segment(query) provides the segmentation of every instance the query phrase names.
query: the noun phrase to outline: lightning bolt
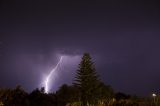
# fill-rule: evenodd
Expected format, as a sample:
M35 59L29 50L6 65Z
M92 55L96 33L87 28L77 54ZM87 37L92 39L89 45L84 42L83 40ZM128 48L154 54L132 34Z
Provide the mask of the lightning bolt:
M59 62L57 64L51 71L48 75L45 80L45 93L48 93L49 91L49 82L52 75L56 70L61 62L63 58L63 56L61 56Z

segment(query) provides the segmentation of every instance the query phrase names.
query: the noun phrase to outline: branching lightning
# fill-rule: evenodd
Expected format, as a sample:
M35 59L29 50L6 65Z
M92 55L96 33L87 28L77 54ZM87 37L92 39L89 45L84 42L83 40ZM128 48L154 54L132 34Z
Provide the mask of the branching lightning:
M61 56L59 62L57 64L51 71L48 75L45 80L45 93L48 93L49 91L49 82L52 75L56 70L61 62L63 58L63 56Z

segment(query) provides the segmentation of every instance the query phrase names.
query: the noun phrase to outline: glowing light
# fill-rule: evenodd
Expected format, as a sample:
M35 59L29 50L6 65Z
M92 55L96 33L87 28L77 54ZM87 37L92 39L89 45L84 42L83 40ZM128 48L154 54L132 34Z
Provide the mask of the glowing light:
M56 70L61 62L63 58L63 56L61 56L59 61L55 67L54 67L46 78L45 81L45 93L48 93L49 91L49 82L52 75Z
M156 97L156 94L154 93L151 95L154 97Z

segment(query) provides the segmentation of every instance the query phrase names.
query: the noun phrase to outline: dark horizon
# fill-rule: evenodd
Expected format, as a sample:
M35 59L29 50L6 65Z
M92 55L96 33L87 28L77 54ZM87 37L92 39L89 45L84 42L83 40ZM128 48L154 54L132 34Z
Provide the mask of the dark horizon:
M36 0L34 1L30 0L26 1L16 0L8 0L10 1L1 0L0 5L1 19L0 30L0 87L14 87L19 84L28 91L30 91L38 87L42 86L42 82L51 69L56 65L60 55L65 55L67 56L56 74L52 87L54 91L63 83L71 84L74 78L75 72L77 69L80 59L84 52L89 52L95 63L98 74L104 83L112 86L114 90L130 94L149 96L153 93L158 93L160 88L159 81L160 67L159 63L160 57L160 48L159 50L160 42L160 9L158 1L121 1L117 0L109 1L94 1L90 2L88 1L84 2L80 1L48 1Z

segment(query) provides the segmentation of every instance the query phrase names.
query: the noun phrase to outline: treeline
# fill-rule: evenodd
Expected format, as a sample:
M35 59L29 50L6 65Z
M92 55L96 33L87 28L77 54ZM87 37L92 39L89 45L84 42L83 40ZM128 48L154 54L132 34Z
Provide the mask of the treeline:
M0 89L0 106L82 106L82 104L80 98L80 91L76 86L72 85L68 86L70 85L63 84L55 93L45 93L45 92L44 88L38 89L38 88L34 90L30 93L25 92L20 86L18 86L14 89ZM107 89L104 89L102 96L103 99L99 100L99 104L91 105L94 106L153 106L151 105L150 105L152 101L151 102L149 98L148 100L150 101L145 100L147 99L139 98L136 96L127 95L123 93L114 93L110 86L106 86ZM88 104L87 106L89 106Z
M83 56L81 61L78 67L77 73L75 76L75 80L74 80L72 85L67 85L65 84L60 87L56 92L50 93L45 93L45 88L38 89L38 88L34 90L30 93L25 92L20 86L18 86L14 89L0 89L0 106L51 106L150 106L152 105L149 98L148 100L137 98L139 97L127 95L123 93L115 93L111 86L107 85L104 84L100 79L96 72L95 66L91 59L90 55L86 52Z
M72 103L77 102L78 104L80 93L78 92L80 92L76 87L72 86L70 86L65 84L61 86L57 92L53 93L45 93L44 88L38 89L38 88L34 90L30 93L25 92L20 86L18 86L14 89L0 89L0 102L4 104L4 106L64 106L68 104L66 103Z

